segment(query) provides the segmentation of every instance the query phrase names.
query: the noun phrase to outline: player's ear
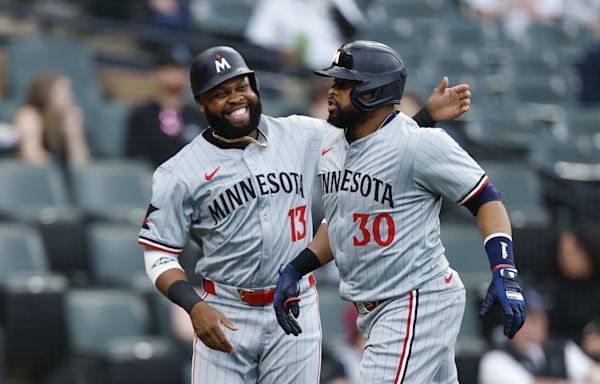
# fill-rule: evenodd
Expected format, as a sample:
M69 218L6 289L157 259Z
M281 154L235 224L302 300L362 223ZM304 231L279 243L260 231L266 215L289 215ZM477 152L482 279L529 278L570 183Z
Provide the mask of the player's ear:
M194 97L197 105L200 111L204 113L205 109L205 104L201 96L202 95L198 95Z

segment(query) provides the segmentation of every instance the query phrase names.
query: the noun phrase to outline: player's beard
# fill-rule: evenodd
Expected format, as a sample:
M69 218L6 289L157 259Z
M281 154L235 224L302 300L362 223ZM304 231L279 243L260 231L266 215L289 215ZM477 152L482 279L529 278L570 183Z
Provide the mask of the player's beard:
M365 119L368 112L359 109L353 105L343 108L336 102L336 107L334 113L330 113L327 121L334 126L341 129L350 129L361 124Z
M211 127L221 136L230 139L234 139L249 135L252 132L257 129L262 112L262 105L260 99L256 103L248 102L248 106L250 114L250 118L247 124L239 125L234 125L229 122L229 120L220 114L215 114L211 112L206 107L205 112L206 118Z

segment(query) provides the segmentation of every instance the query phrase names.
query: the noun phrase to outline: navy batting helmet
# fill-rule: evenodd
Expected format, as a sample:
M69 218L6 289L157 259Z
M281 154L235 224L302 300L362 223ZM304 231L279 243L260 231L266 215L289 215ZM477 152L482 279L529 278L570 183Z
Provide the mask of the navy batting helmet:
M315 73L322 76L351 80L361 81L350 93L350 99L355 106L365 111L372 111L382 106L396 104L400 102L403 92L407 74L404 64L399 54L387 45L371 41L356 41L342 45L336 53L331 66ZM366 102L361 96L370 92L374 96Z
M254 73L247 65L241 54L229 46L217 46L206 50L196 56L192 63L190 71L190 79L193 95L197 96L236 76L244 75L248 75L252 87L258 95L258 87Z

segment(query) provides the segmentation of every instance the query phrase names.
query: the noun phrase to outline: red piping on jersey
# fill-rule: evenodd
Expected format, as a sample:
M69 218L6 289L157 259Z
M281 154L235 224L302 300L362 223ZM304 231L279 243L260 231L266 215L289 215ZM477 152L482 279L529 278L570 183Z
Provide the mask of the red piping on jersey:
M146 241L147 240L138 240L138 244L152 248L157 250L166 252L171 254L178 255L182 253L182 251L175 251L169 250L158 245L156 245Z
M317 384L319 383L321 371L322 349L322 330L320 316L320 308L319 301L318 292L315 285L313 283L312 287L314 290L316 296L316 300L318 313L317 320L318 318L319 346L318 344L319 354L318 367L317 378ZM310 277L313 277L313 281L316 283L312 274L311 273Z
M477 196L489 181L489 178L487 178L469 199L463 203L461 204L464 206L466 206L473 198Z
M400 377L400 375L406 354L409 338L409 336L412 340L412 335L409 335L409 333L411 330L412 315L413 309L413 293L412 290L409 294L409 305L408 318L404 342L401 357L398 368L396 376L393 384L397 384Z
M191 384L194 384L195 382L195 372L196 368L195 366L196 360L196 356L197 354L196 349L198 338L198 337L194 331L195 340L194 338L193 351L192 371L192 373Z

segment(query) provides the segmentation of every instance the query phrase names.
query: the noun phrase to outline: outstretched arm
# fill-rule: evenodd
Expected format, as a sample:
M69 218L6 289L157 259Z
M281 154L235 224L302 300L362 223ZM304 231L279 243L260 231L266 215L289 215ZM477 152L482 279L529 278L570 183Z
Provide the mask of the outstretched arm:
M436 88L434 88L428 99L427 105L422 108L413 118L421 127L426 127L433 126L438 121L449 121L457 118L470 109L471 95L469 84L461 84L448 88L449 82L448 77L444 76Z
M294 259L282 269L277 285L277 291L274 300L274 308L279 324L287 335L292 334L297 337L302 331L295 318L299 316L300 287L299 283L303 276L328 263L333 259L333 254L329 245L327 229L327 224L323 223L320 226L315 236L308 246Z

